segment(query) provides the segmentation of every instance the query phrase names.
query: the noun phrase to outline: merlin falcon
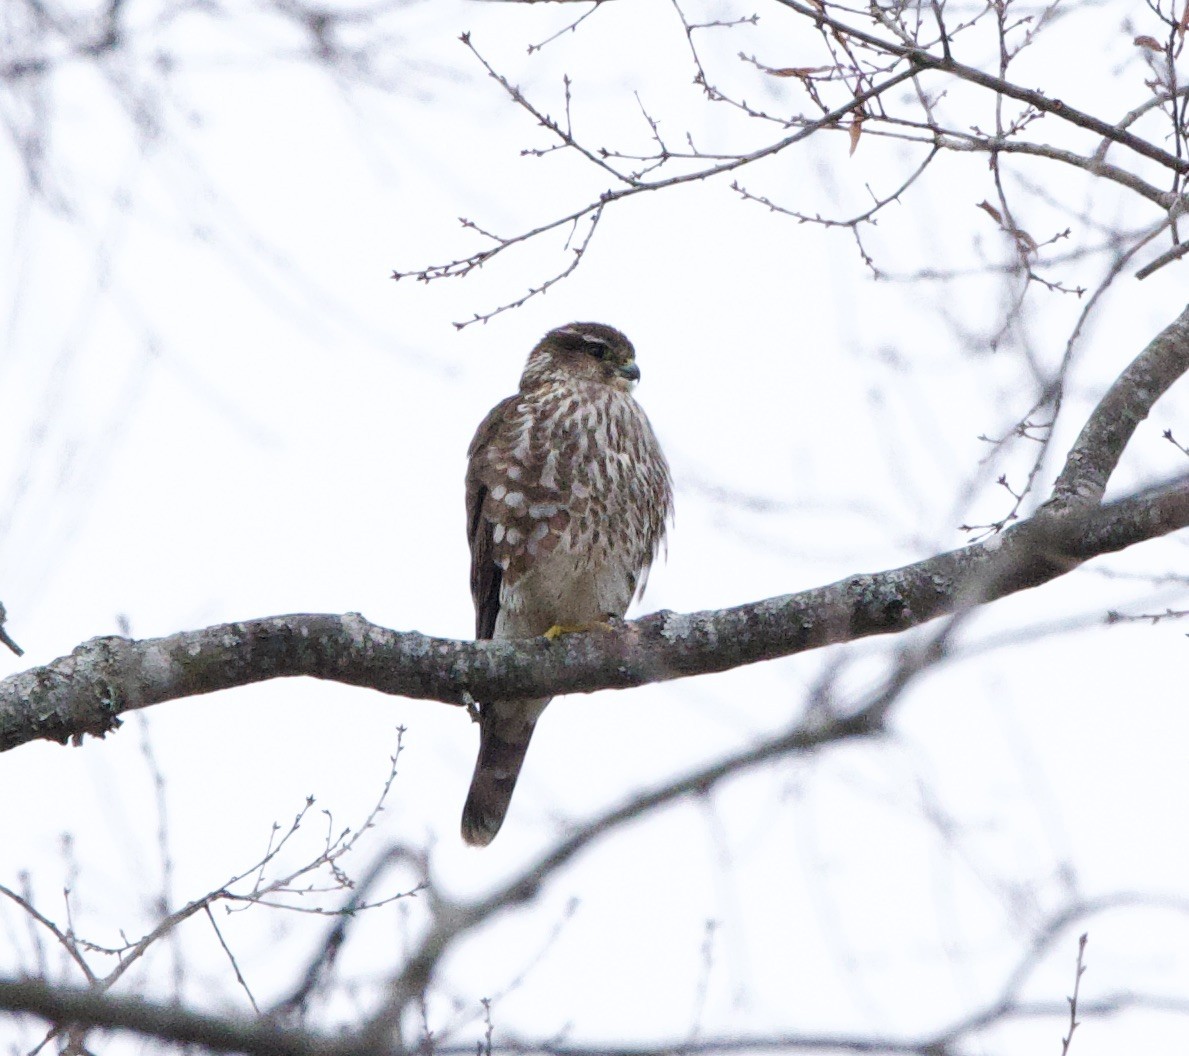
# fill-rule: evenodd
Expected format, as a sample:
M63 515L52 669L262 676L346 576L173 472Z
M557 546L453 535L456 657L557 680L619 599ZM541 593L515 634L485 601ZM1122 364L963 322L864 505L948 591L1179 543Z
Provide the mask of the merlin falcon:
M496 405L480 425L467 453L466 506L477 639L520 639L592 628L624 615L633 597L643 593L649 567L658 554L672 510L672 486L668 466L647 417L630 393L640 376L632 343L618 330L600 323L574 323L548 332L529 354L518 392ZM480 749L461 824L463 839L471 845L489 845L504 820L534 727L550 697L479 702Z

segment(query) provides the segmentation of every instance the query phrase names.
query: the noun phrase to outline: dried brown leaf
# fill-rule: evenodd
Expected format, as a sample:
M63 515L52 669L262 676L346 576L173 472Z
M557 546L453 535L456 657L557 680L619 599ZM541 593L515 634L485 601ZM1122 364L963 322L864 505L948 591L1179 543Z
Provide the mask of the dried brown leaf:
M864 115L861 111L856 113L850 125L849 130L850 147L849 154L853 156L857 148L861 134Z
M1022 229L1017 228L1014 234L1018 245L1026 251L1032 253L1038 252L1039 244L1029 233Z
M770 75L778 77L796 77L804 80L817 73L826 73L834 71L837 67L833 66L799 67L791 67L773 68L765 66L761 63L755 62L756 67Z
M987 212L1001 227L1003 222L1001 213L995 207L985 200L975 206Z
M996 207L985 200L979 203L976 207L986 212L996 223L1001 229L1013 237L1019 249L1027 253L1036 253L1039 249L1039 245L1033 236L1024 229L1010 226Z
M1164 51L1163 46L1153 37L1146 35L1142 35L1134 38L1133 44L1150 51Z

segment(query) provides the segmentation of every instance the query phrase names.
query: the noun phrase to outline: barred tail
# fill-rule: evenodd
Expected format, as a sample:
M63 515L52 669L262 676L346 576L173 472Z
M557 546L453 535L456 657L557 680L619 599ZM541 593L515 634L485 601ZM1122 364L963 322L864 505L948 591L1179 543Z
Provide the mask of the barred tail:
M480 748L468 796L462 813L461 830L464 841L472 846L486 846L494 839L504 821L535 725L536 718L545 705L540 701L516 701L482 706L480 724Z

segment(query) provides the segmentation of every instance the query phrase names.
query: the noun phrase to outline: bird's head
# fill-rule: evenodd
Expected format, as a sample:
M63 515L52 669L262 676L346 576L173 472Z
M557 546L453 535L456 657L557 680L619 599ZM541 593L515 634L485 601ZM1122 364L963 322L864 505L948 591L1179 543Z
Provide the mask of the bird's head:
M577 322L549 331L530 353L521 382L522 391L551 381L581 379L604 383L626 392L630 390L641 375L635 360L635 350L629 339L617 329L600 323Z

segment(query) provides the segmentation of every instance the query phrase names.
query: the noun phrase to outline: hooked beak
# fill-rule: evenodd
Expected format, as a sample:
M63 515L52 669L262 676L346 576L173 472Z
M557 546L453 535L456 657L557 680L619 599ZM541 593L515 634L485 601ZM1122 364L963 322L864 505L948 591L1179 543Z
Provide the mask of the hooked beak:
M634 361L616 368L620 376L632 382L638 382L641 376L641 372Z

